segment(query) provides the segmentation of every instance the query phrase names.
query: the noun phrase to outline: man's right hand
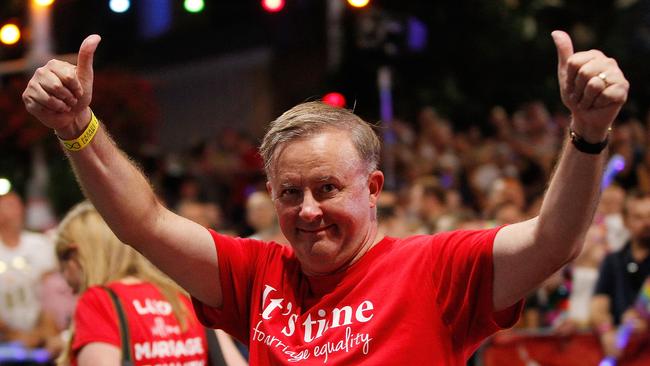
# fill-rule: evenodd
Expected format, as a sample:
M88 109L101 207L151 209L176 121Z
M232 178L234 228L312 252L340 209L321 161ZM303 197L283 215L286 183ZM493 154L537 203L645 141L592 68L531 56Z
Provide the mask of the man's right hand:
M44 66L37 69L23 94L23 100L27 110L46 126L55 130L58 136L64 139L76 138L86 126L90 118L89 106L92 98L93 78L93 61L94 53L101 39L98 35L90 35L81 44L78 55L77 66L58 60L51 60Z

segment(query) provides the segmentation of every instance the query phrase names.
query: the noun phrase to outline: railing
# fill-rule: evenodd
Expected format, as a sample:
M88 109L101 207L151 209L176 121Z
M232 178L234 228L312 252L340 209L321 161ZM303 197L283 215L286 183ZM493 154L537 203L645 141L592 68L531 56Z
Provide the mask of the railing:
M477 355L477 365L488 366L598 366L604 356L598 337L590 332L582 332L568 336L559 336L548 330L531 331L527 330L510 330L499 333L493 337L482 346ZM632 337L623 357L617 362L617 366L650 366L650 335Z

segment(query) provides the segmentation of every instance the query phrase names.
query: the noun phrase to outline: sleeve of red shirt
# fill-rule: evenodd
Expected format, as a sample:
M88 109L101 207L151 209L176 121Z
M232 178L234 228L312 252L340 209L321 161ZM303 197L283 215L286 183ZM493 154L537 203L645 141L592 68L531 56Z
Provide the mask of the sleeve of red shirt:
M504 310L495 313L493 306L493 245L495 237L500 228L490 230L458 231L443 233L436 236L439 245L434 246L433 259L435 292L434 296L441 309L443 320L450 328L454 343L465 345L465 352L472 353L480 344L483 339L499 330L513 326L519 318L523 304L523 300Z
M192 297L192 301L198 320L207 327L222 329L243 342L248 344L249 314L252 286L255 274L256 262L258 256L265 243L250 239L235 238L219 234L211 230L209 230L214 240L218 258L220 281L223 298L222 308L211 307Z
M74 316L74 337L72 345L72 349L75 354L86 345L93 342L102 342L121 347L121 343L118 323L116 311L112 302L107 293L102 288L96 287L91 287L81 295L76 306Z

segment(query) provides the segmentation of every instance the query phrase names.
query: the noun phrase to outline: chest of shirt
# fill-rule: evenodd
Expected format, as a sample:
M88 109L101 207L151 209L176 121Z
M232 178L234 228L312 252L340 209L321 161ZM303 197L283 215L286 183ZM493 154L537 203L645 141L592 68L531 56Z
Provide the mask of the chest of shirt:
M359 364L371 353L377 353L379 348L398 349L406 343L419 339L424 343L448 344L448 340L443 340L446 330L437 311L431 284L431 276L418 266L409 266L402 263L398 266L374 266L349 273L339 282L323 284L314 279L309 279L297 272L290 276L286 272L264 271L265 275L255 280L251 303L249 334L251 354L272 354L271 358L293 362L321 362L337 364ZM314 294L314 288L328 288L326 293ZM269 273L278 273L275 277Z

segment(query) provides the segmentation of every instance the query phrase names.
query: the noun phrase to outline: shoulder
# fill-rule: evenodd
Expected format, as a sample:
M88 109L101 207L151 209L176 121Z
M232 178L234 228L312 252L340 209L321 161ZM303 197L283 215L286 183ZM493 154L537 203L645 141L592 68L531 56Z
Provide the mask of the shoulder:
M481 242L486 241L490 242L494 240L494 238L498 232L504 226L497 227L488 229L468 230L456 230L438 233L434 235L438 240L448 242L462 241Z
M500 228L478 230L457 230L437 233L430 235L417 235L401 239L396 239L398 246L407 246L411 247L418 246L427 246L440 249L444 248L449 249L461 246L469 247L477 245L481 246L487 244L492 244L496 235Z
M88 344L94 342L101 342L110 344L119 347L120 343L119 334L119 329L116 311L105 289L99 286L95 286L89 288L80 295L74 314L75 333L72 342L72 348L75 353Z
M261 241L251 237L246 238L234 237L221 234L213 230L209 230L219 254L226 253L230 255L259 256L283 256L281 257L293 256L293 250L290 246L284 245L274 242Z
M99 308L104 307L107 305L111 305L111 301L109 296L107 290L101 286L92 286L83 292L79 297L77 306L86 306L94 308Z
M76 331L82 334L94 334L99 329L106 329L107 326L113 330L117 330L117 314L111 299L105 289L100 286L94 286L89 288L80 295L76 305L74 315Z

